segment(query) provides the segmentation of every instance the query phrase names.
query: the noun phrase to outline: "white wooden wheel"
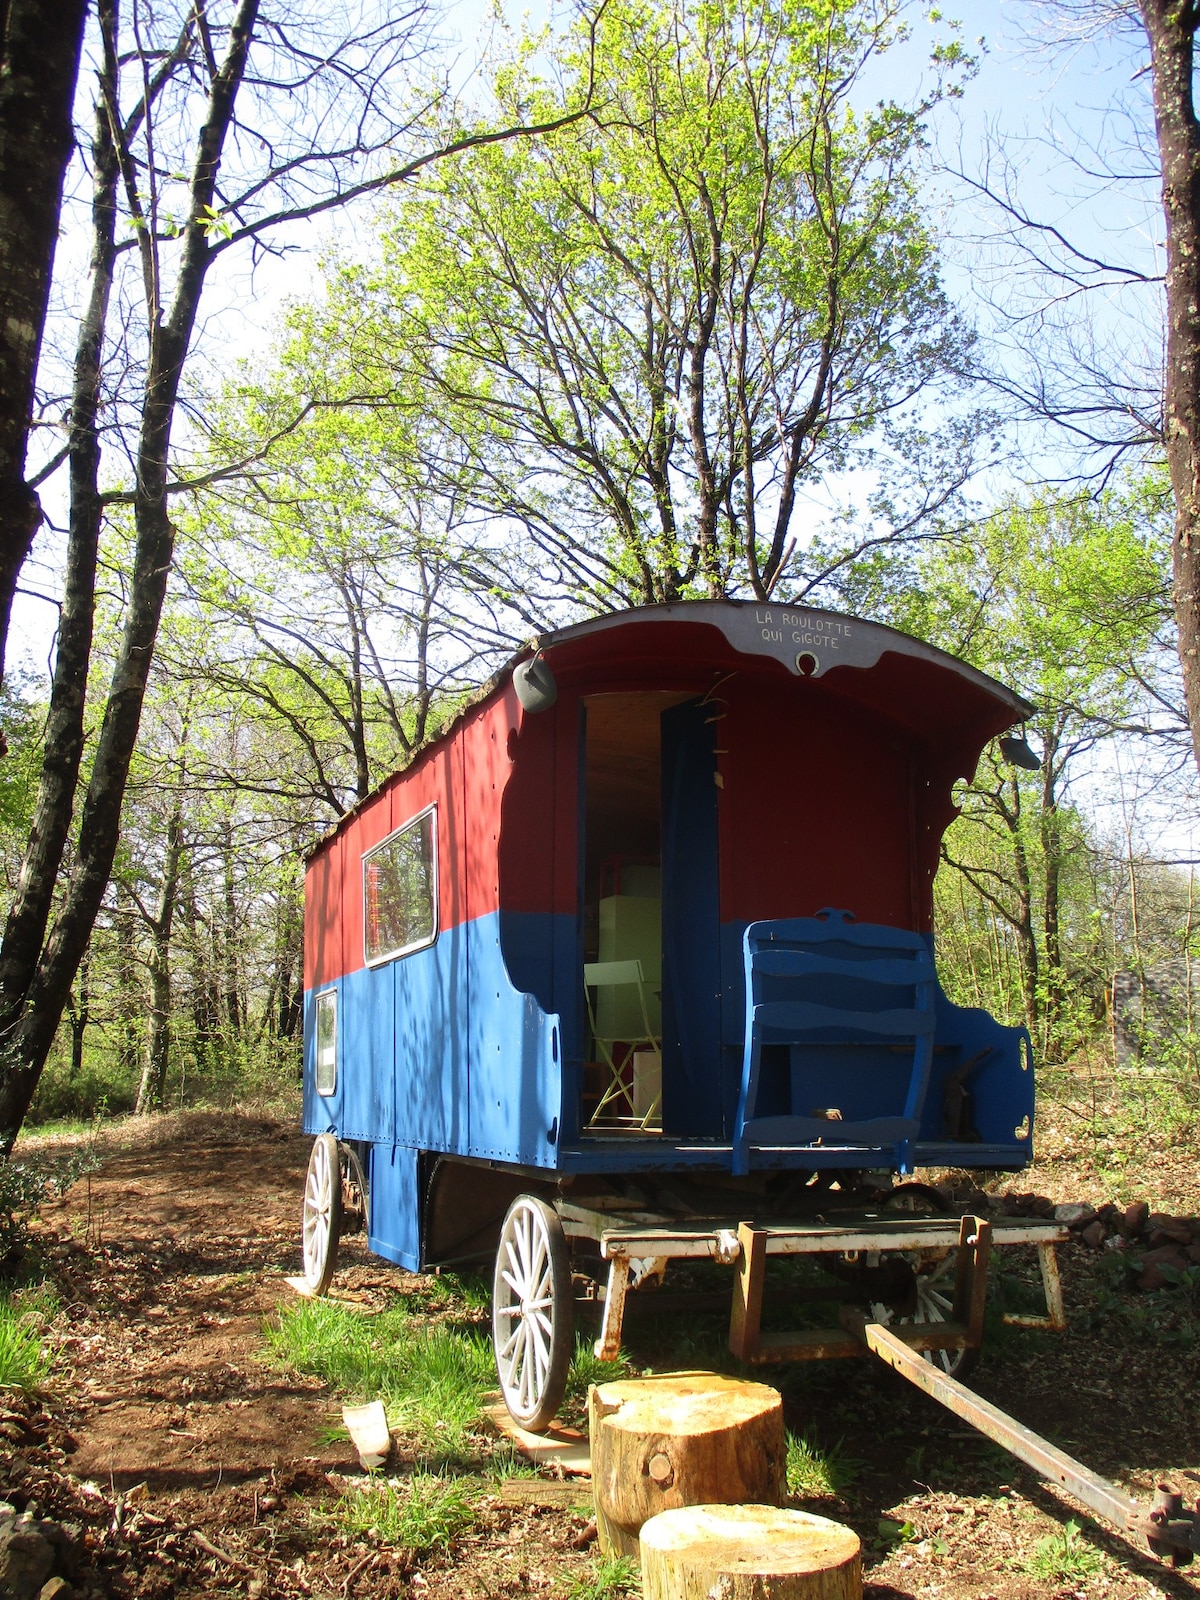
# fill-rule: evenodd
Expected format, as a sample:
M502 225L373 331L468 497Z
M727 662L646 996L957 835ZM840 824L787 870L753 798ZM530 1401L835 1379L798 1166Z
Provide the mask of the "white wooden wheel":
M497 1255L493 1295L493 1339L498 1377L504 1402L514 1421L531 1432L547 1430L562 1401L573 1345L573 1308L570 1264L566 1241L559 1218L552 1208L533 1195L520 1195L514 1200L505 1217Z
M313 1296L324 1295L335 1272L341 1221L341 1180L338 1141L332 1133L323 1133L316 1138L310 1157L305 1182L302 1221L302 1253L303 1275L308 1292Z
M884 1316L880 1320L902 1323L921 1322L937 1323L952 1320L957 1258L956 1252L952 1250L939 1255L905 1253L905 1258L912 1267L916 1282L916 1307L914 1312L900 1317ZM946 1202L936 1189L919 1182L898 1184L884 1199L885 1209L915 1214L938 1214L947 1212ZM967 1348L922 1352L926 1361L941 1368L949 1376L962 1379L975 1369L979 1356L979 1350Z
M927 1257L913 1262L916 1284L917 1305L914 1315L897 1320L935 1323L952 1320L957 1261L956 1251L950 1251L941 1256ZM923 1351L925 1360L942 1369L948 1376L964 1379L977 1365L980 1352L972 1348Z

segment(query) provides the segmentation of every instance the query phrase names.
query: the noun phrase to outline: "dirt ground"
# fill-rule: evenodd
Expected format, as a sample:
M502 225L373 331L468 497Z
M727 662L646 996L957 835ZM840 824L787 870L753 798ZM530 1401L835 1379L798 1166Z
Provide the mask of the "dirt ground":
M58 1302L56 1368L41 1402L9 1405L0 1434L0 1493L16 1507L74 1524L80 1532L67 1576L79 1594L162 1597L222 1593L263 1596L470 1597L580 1595L595 1575L587 1512L558 1482L523 1487L524 1504L481 1489L477 1523L446 1552L416 1563L408 1552L342 1535L328 1512L359 1467L340 1429L340 1400L317 1380L285 1374L267 1358L262 1326L295 1296L284 1280L298 1269L297 1215L309 1142L271 1120L190 1116L110 1140L98 1170L44 1210L39 1228ZM807 1508L849 1523L863 1536L868 1600L1125 1600L1200 1596L1200 1582L1135 1551L880 1365L821 1363L760 1375L783 1386L789 1426L853 1465L842 1497L803 1502ZM1200 1500L1200 1360L1173 1302L1160 1294L1100 1316L1096 1253L1074 1244L1062 1252L1071 1330L1061 1336L1003 1330L972 1382L978 1391L1090 1464L1143 1495L1167 1475ZM334 1292L370 1306L416 1282L350 1241ZM1081 1525L1078 1544L1101 1553L1099 1573L1047 1580L1029 1575L1038 1542L1061 1533L1071 1516ZM663 1367L663 1331L650 1321L628 1325L632 1361Z

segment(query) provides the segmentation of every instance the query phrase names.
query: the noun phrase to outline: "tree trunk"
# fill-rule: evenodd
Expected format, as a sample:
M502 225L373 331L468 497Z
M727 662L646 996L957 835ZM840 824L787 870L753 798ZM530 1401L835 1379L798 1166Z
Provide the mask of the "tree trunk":
M1032 880L1027 852L1021 830L1021 798L1018 780L1014 772L1010 780L1011 806L1002 806L1002 813L1009 830L1013 849L1018 904L1017 915L1010 919L1017 941L1023 1002L1028 1030L1036 1040L1041 1012L1039 986L1039 962L1034 923Z
M277 1037L281 1040L290 1041L297 1036L301 1024L303 1007L303 908L290 881L281 891L283 902L281 940L282 946L278 971L278 1010L275 1026Z
M237 1052L244 1030L244 1010L241 993L240 974L240 944L234 870L234 847L231 823L227 816L222 823L224 911L223 958L224 1006L232 1052Z
M786 1452L781 1396L766 1385L705 1373L697 1373L609 1383L593 1387L588 1398L594 1496L600 1544L605 1553L637 1556L641 1524L661 1511L689 1505L749 1502L777 1505L782 1496Z
M1043 729L1042 785L1039 823L1041 836L1043 884L1044 1028L1047 1053L1058 1059L1062 1052L1062 1040L1058 1036L1058 1026L1062 1016L1065 985L1062 963L1061 928L1062 829L1057 797L1059 728Z
M162 883L152 927L153 947L150 964L151 1004L145 1061L135 1106L135 1115L144 1115L163 1104L170 1052L171 1004L171 941L178 886L182 841L182 812L184 777L182 771L168 826Z
M123 1079L127 1082L133 1078L138 1057L139 1019L143 1003L143 996L137 976L138 956L134 931L135 911L128 891L118 877L115 888L116 902L113 922L117 959L118 1032L118 1056Z
M77 1003L73 999L68 1006L71 1036L71 1048L69 1072L69 1081L76 1082L82 1073L85 1034L90 1021L90 945L80 964Z
M151 998L146 1054L134 1110L137 1116L145 1115L151 1110L160 1108L163 1102L169 1057L171 1001L171 981L169 939L156 927L150 964Z
M72 387L69 450L70 510L64 591L35 815L0 947L0 1035L8 1038L15 1028L37 969L70 827L84 742L85 698L93 632L96 570L102 515L98 481L100 457L99 418L103 344L114 272L118 166L105 101L116 89L102 78L95 116L93 146L91 287L77 342ZM100 24L111 54L115 51L116 18L111 0L101 0Z
M166 318L148 287L150 338L136 466L134 521L137 534L125 621L79 826L77 867L57 921L43 947L40 936L33 948L36 968L14 1011L2 976L9 957L9 931L0 954L0 998L7 1049L0 1075L0 1153L7 1154L15 1141L51 1047L73 979L107 887L119 837L120 816L174 551L174 529L168 513L168 467L172 426L182 372L212 254L209 236L219 165L258 12L259 0L239 0L226 55L212 80L190 186L190 210L170 314ZM115 37L115 0L101 0L113 19ZM65 817L70 819L73 795L64 795ZM94 473L87 492L96 493Z
M27 445L34 400L34 389L58 233L64 175L74 144L72 113L86 9L85 0L7 0L0 8L0 677L2 681L11 608L18 577L42 517L37 495L25 480Z
M1176 513L1173 538L1174 597L1185 698L1195 758L1200 768L1200 131L1193 99L1194 38L1200 15L1195 0L1137 0L1150 45L1153 96L1166 226L1166 297L1167 323L1164 411L1166 449Z
M860 1539L850 1528L822 1517L772 1506L719 1504L664 1511L642 1526L640 1544L644 1600L765 1600L860 1600L862 1593Z

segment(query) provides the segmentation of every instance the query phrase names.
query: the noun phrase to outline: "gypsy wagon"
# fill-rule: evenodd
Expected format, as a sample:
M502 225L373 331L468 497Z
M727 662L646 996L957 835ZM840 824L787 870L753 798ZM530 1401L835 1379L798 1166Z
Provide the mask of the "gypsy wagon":
M591 1275L603 1318L598 1350L615 1354L628 1292L656 1285L670 1260L701 1257L734 1266L730 1344L747 1361L863 1353L846 1313L905 1323L906 1342L953 1371L981 1340L983 1279L990 1243L1038 1246L1050 1324L1062 1322L1050 1225L977 1226L925 1212L933 1192L912 1178L923 1167L1019 1169L1029 1160L1035 1096L1029 1036L943 995L933 962L932 885L957 780L972 775L983 747L1029 714L1020 696L947 654L886 627L811 608L697 601L603 616L547 635L497 676L415 760L347 815L310 855L306 880L304 1124L315 1138L304 1200L304 1277L314 1293L329 1285L339 1230L365 1226L371 1251L410 1270L495 1257L494 1336L502 1394L518 1422L544 1429L562 1400L580 1275ZM838 1327L764 1331L761 1319L768 1260L809 1255L832 1280L812 1295L843 1306ZM1031 758L1021 739L1007 739L1009 757Z

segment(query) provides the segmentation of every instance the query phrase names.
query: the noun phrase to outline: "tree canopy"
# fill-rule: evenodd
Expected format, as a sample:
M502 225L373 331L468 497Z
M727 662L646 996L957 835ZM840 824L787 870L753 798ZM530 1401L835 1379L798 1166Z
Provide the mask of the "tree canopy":
M896 6L871 0L646 5L609 0L594 34L575 26L562 37L525 42L494 79L503 115L547 121L577 97L585 73L594 83L592 114L531 146L476 148L387 205L378 259L351 252L330 274L327 302L297 332L344 374L344 396L429 408L444 426L426 469L528 538L561 592L591 609L741 591L764 597L806 584L802 495L835 474L887 464L892 527L928 520L951 501L969 470L971 430L953 404L970 338L941 289L937 245L918 196L924 117L935 99L951 91L964 63L952 42L937 57L934 89L910 102L867 104L866 71L904 35Z

